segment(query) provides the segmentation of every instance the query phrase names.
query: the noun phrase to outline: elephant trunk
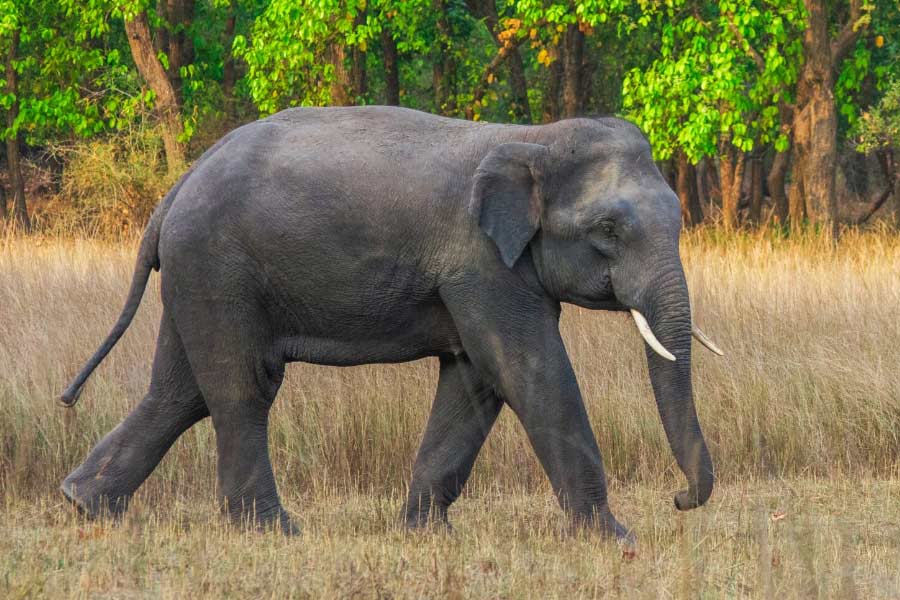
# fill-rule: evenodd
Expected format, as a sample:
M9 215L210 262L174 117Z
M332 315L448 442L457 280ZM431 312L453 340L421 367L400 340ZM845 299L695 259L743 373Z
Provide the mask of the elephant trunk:
M699 422L694 404L691 377L691 350L692 328L688 289L680 262L676 260L655 280L653 289L644 295L642 310L656 339L676 359L666 358L648 345L646 349L651 382L663 426L676 461L688 480L688 489L677 493L674 500L678 510L689 510L703 505L710 497L714 483L713 464Z

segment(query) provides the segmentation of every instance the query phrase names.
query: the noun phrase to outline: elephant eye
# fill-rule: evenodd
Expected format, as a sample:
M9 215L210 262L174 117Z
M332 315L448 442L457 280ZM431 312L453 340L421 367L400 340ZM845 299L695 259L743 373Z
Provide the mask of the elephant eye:
M608 220L602 220L592 227L590 238L592 245L605 257L610 258L616 254L618 241L615 223Z
M597 230L605 236L609 238L616 238L615 226L613 222L609 221L603 221L598 224Z

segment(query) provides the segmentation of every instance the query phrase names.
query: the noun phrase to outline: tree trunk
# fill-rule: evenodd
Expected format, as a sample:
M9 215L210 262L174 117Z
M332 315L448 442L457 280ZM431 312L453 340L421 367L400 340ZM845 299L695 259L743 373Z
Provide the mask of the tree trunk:
M398 54L396 44L391 31L387 26L383 26L381 33L382 48L383 56L383 63L385 74L386 88L385 101L387 105L400 106L400 86Z
M366 52L361 49L358 45L354 45L351 50L351 86L354 103L362 102L368 91L368 86L366 62ZM363 26L366 22L366 11L362 10L357 16L354 23L355 27Z
M14 221L27 232L31 230L31 224L27 209L24 184L21 167L21 157L19 149L20 140L18 135L7 138L7 164L10 183L10 189L12 196L12 208ZM14 119L8 116L13 112L11 107L8 115L7 123L9 126Z
M785 191L785 178L789 164L789 156L788 152L777 152L767 177L767 185L775 210L775 215L779 224L783 224L787 223L789 214L787 197Z
M161 52L168 54L169 48L169 18L167 14L168 0L158 0L156 3L156 12L161 22L159 27L157 28L153 37L154 47L158 55Z
M593 86L595 79L595 72L597 65L591 58L591 53L587 50L583 50L582 55L582 62L580 68L579 81L580 91L579 112L583 115L590 105L593 90ZM582 40L586 39L583 33Z
M798 230L802 228L806 221L806 208L805 204L802 167L798 164L801 159L795 146L791 152L791 183L788 193L788 210L790 226L792 230Z
M885 176L888 184L891 188L894 199L894 205L893 210L895 222L895 226L900 226L900 169L897 168L893 150L888 149L885 153L884 162L882 163L885 167ZM892 176L893 180L888 179Z
M455 102L455 86L456 66L451 50L451 31L447 16L446 0L433 0L433 8L438 16L437 21L438 37L436 45L437 54L433 64L433 84L435 102L438 114L449 116L454 114L456 109Z
M704 218L698 195L696 170L683 152L679 152L676 159L676 191L680 201L682 214L682 221L687 226L695 226L700 224Z
M580 31L577 24L570 24L565 33L565 46L563 56L563 117L570 118L578 116L582 109L581 70L583 58L584 34Z
M719 163L720 167L719 171L722 202L723 223L726 229L735 229L739 223L739 217L738 208L740 200L744 172L746 161L744 153L735 148L729 144L728 148L722 152Z
M803 202L805 212L810 221L823 226L834 235L836 222L835 172L837 164L837 115L833 92L836 68L868 24L860 19L861 11L860 0L850 0L849 17L833 39L829 36L829 5L823 0L803 0L808 16L803 41L805 60L798 77L796 107L793 117L793 139L794 149L791 199L792 227L800 226L802 220L793 221L794 214L799 212L799 202Z
M524 62L518 48L511 48L509 56L507 60L507 65L510 71L510 80L509 82L511 91L510 106L516 122L527 124L532 124L531 110L528 95L528 86L525 71Z
M886 149L878 151L877 158L885 180L885 188L871 206L856 220L856 224L863 224L873 217L885 203L893 197L894 199L894 205L892 209L895 224L900 223L900 172L895 164L894 153L892 149Z
M803 202L806 215L811 222L825 225L834 223L836 216L835 187L835 174L837 150L836 145L836 135L837 119L830 83L816 85L799 94L802 104L795 116L794 125L794 167L792 181L800 195L794 201L798 203Z
M7 163L12 199L13 216L16 224L27 232L31 230L31 225L27 209L24 184L21 168L19 134L6 138ZM5 64L6 92L14 98L7 112L7 128L12 128L18 116L19 110L19 102L16 96L17 92L17 74L15 70L16 55L18 47L20 34L17 28L12 33Z
M551 123L557 121L560 117L560 93L562 74L562 61L559 55L558 49L554 47L550 51L553 56L553 61L548 68L548 79L543 98L542 109L542 123Z
M193 46L191 38L187 34L187 30L190 26L194 12L194 0L166 0L166 18L173 29L168 36L168 47L166 51L169 64L168 74L180 105L183 100L183 82L180 69L193 61Z
M351 54L351 87L353 96L355 103L360 102L364 98L368 91L368 85L366 63L366 53L354 45Z
M349 106L353 104L351 93L351 83L350 74L346 68L345 59L346 58L344 46L337 42L331 42L328 48L328 62L334 66L334 79L331 84L330 97L331 95L331 104L335 106Z
M170 173L176 173L182 169L185 157L183 145L178 139L183 131L175 91L154 51L150 36L146 12L141 12L130 21L125 21L125 29L133 58L139 72L155 95L155 110L159 122L166 154L167 164Z
M703 158L694 168L696 179L695 185L696 185L698 199L701 209L701 214L705 213L710 214L712 206L710 206L711 200L707 174L708 168L708 158Z
M233 120L235 117L235 107L234 88L236 80L236 68L232 47L235 33L236 17L236 0L231 0L228 10L228 14L225 25L224 36L224 43L226 54L223 67L223 78L222 87L225 105L225 112L228 119Z
M757 226L761 223L761 218L763 194L763 162L762 157L755 157L750 160L751 173L750 190L749 221L753 226Z

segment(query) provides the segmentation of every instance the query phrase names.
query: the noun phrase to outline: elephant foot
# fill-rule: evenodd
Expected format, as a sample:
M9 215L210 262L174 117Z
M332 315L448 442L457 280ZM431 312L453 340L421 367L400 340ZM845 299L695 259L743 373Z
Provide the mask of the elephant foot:
M406 529L411 532L440 532L453 533L453 528L448 519L446 507L433 506L430 510L405 510L403 517L403 524Z
M617 521L609 509L597 511L588 516L574 517L572 524L573 532L595 532L609 539L615 539L616 543L620 547L625 558L635 558L637 551L637 541L635 535L628 529Z
M404 528L411 533L441 533L452 534L455 530L448 520L427 520L426 521L418 522L404 521Z
M107 517L118 519L124 514L127 509L130 498L130 494L113 493L108 489L99 489L99 484L104 480L79 477L79 470L76 470L65 479L59 488L63 495L77 510L80 514L92 520Z
M273 531L279 532L286 536L293 537L301 534L301 530L289 513L279 505L262 511L247 511L236 514L230 514L230 519L233 524L245 530L256 531L263 533Z
M280 509L277 521L277 526L274 522L272 523L284 536L291 537L298 536L301 534L301 530L294 520L284 509Z
M621 532L616 532L616 542L622 553L623 558L627 560L636 558L638 553L637 548L637 539L633 533L623 527Z

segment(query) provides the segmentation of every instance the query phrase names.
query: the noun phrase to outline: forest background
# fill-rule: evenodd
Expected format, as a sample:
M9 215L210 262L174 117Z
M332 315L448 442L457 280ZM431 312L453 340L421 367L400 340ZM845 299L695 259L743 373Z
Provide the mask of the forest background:
M838 232L840 224L863 224L882 217L893 221L900 210L897 159L900 137L900 7L896 0L731 0L719 3L689 0L587 0L571 2L521 0L0 0L0 131L3 136L0 211L15 227L119 236L141 229L156 202L192 160L230 128L294 105L396 104L454 117L500 122L543 123L582 115L619 114L645 129L660 165L681 199L685 225L716 222L728 228L775 224L786 231L810 225Z

